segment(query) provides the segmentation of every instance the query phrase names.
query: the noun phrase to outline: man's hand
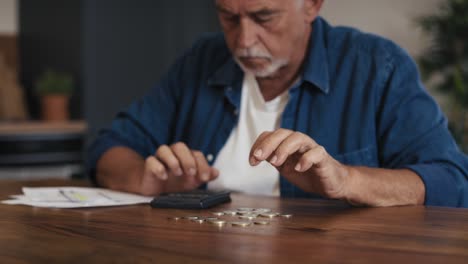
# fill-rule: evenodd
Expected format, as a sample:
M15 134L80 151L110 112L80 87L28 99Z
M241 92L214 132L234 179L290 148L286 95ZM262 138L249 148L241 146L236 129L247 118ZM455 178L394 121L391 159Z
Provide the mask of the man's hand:
M145 168L141 179L140 186L141 193L147 195L157 195L163 192L171 192L186 191L195 189L202 184L213 180L218 177L219 173L217 169L210 167L203 154L199 151L190 150L186 144L180 142L169 146L163 145L158 148L154 156L148 157L145 161Z
M265 132L261 134L253 145L249 157L249 161L252 166L256 166L263 161L267 161L277 168L281 174L291 182L305 191L319 194L325 197L337 199L345 199L350 175L349 168L332 158L323 147L319 145L311 138L304 134L284 129L279 129L273 132Z

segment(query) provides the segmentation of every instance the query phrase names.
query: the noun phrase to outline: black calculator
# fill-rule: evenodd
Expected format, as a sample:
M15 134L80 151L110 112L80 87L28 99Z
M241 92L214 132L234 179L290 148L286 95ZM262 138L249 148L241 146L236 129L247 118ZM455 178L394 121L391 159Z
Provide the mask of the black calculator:
M212 207L219 204L232 201L231 200L229 191L219 191L197 190L186 192L166 193L154 198L151 202L151 206L155 208L167 208L190 209L204 209Z

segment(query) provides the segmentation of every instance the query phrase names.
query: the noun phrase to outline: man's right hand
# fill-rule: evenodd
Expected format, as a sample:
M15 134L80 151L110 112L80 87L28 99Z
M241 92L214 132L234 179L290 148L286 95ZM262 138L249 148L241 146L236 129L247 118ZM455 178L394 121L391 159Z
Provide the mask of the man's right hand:
M219 174L218 170L209 166L202 152L189 149L186 144L179 142L169 146L163 145L158 148L154 156L149 156L145 161L144 171L140 183L140 193L147 195L158 195L164 192L176 192L192 190L197 188L202 184L213 180L217 178Z

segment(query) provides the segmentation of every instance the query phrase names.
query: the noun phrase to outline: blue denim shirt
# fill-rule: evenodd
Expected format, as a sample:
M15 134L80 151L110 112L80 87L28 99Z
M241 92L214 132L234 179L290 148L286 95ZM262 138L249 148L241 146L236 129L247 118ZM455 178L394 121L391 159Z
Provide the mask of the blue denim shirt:
M417 173L422 179L426 188L425 204L431 205L468 207L468 159L457 147L447 128L447 120L421 83L415 63L403 50L390 41L346 27L331 27L323 18L317 18L313 23L312 35L300 82L289 91L290 99L282 116L282 127L307 134L326 149L337 160L345 164L394 169L407 168ZM114 146L126 146L133 149L143 157L152 156L160 145L183 141L192 149L201 150L207 157L211 154L214 158L208 161L212 164L238 121L242 88L243 73L233 60L222 34L210 34L203 37L175 63L166 76L144 97L136 101L126 110L118 113L110 128L103 130L89 150L89 173L94 177L96 162L105 151ZM282 197L315 197L316 195L305 193L281 176L280 187Z

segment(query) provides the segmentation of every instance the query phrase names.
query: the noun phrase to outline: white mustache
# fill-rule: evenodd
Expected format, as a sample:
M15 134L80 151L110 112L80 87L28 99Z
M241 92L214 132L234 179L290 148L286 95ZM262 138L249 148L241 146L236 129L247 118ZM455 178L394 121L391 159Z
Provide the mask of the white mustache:
M253 58L260 58L272 60L272 55L266 51L263 50L255 47L252 48L238 49L235 52L235 56L239 58L246 58L244 57Z

